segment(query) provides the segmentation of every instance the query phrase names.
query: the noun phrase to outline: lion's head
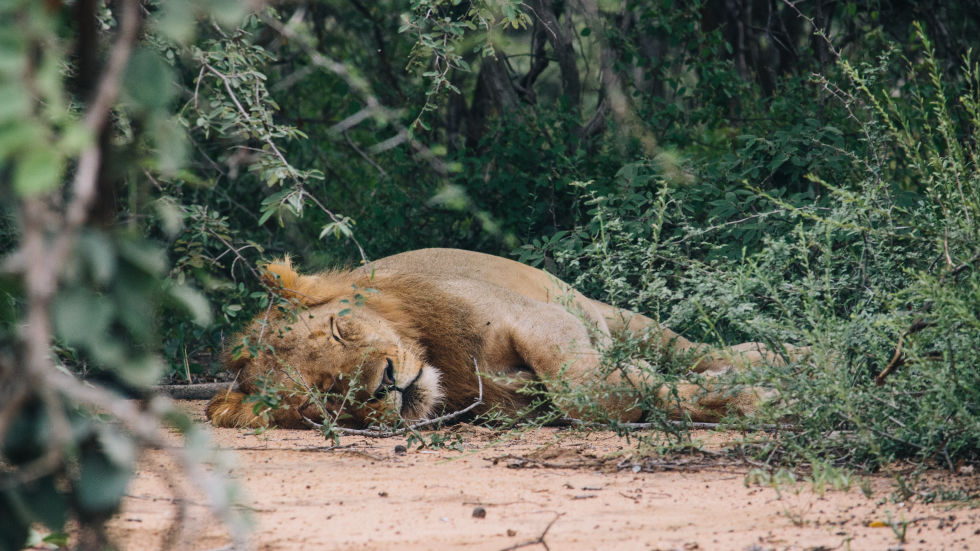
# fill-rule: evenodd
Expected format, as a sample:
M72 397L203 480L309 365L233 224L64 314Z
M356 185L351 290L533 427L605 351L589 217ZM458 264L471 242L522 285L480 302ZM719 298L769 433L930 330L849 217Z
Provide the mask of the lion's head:
M231 369L239 373L239 384L245 393L254 393L262 386L276 389L281 396L292 395L293 413L301 411L305 417L323 418L319 408L310 407L309 389L323 393L328 414L344 413L337 419L343 424L360 426L397 419L414 420L430 416L441 402L443 395L440 370L432 364L431 350L420 341L418 321L405 297L405 287L416 287L423 283L402 281L398 278L376 278L358 272L336 272L307 276L296 274L288 259L267 266L267 283L289 302L258 316L227 352L226 361Z

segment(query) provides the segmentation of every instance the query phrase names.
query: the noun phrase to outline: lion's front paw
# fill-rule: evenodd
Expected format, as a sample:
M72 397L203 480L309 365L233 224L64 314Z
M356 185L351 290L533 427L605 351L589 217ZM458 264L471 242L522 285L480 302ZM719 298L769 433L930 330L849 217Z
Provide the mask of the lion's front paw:
M236 428L257 428L266 427L269 423L261 416L254 413L253 404L244 402L246 395L242 393L228 390L221 392L214 396L206 408L206 416L215 427Z

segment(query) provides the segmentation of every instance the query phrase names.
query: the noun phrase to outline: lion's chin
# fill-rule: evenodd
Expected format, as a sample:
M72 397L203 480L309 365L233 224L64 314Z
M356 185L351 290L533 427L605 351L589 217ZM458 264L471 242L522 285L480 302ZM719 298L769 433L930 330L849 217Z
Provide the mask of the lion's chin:
M402 418L411 421L428 418L434 411L443 398L444 394L440 382L440 371L431 365L424 365L421 369L418 377L402 394L402 400L400 414Z

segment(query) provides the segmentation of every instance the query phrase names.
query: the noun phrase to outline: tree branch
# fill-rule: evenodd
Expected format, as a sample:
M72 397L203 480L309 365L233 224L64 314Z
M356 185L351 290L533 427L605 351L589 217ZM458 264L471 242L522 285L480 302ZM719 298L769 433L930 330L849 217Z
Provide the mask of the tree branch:
M571 27L570 16L566 16L567 25L563 25L559 22L558 15L551 0L533 0L531 10L545 30L545 35L550 42L560 70L563 92L567 96L569 104L574 111L579 111L581 104L581 82L574 50L572 36L573 31Z

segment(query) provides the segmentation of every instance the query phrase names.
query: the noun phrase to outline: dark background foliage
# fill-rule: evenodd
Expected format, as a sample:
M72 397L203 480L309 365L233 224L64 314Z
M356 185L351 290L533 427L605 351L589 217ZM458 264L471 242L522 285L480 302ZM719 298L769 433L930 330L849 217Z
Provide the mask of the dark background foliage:
M358 263L418 247L461 247L520 259L570 280L590 296L651 314L690 337L716 344L753 340L813 345L814 358L802 364L753 372L750 381L782 388L785 399L763 414L774 420L796 419L801 429L761 450L770 460L823 461L872 468L899 457L949 467L977 459L980 412L980 275L979 80L969 48L980 31L979 2L714 0L584 1L335 0L247 6L232 0L22 2L0 8L0 352L0 426L4 463L17 467L0 500L20 522L0 535L4 548L18 545L33 520L57 530L69 514L96 527L89 541L99 544L98 522L117 504L132 466L126 448L81 406L101 403L58 377L69 372L100 384L113 396L146 396L154 382L208 379L216 369L223 341L266 303L255 265L289 253L308 270ZM89 124L117 48L127 50L119 86L97 124ZM91 202L80 201L86 154L100 158ZM84 483L92 468L120 483L94 489ZM137 30L126 40L125 5L133 5ZM47 516L41 505L57 498L69 504ZM129 426L132 443L152 444L152 438ZM185 418L163 416L191 433Z

